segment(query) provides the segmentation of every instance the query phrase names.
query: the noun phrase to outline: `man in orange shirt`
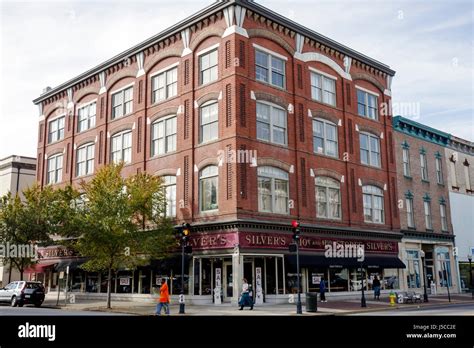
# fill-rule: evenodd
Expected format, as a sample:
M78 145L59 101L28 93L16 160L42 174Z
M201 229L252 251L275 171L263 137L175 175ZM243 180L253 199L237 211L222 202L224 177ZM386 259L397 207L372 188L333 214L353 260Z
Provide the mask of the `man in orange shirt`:
M170 314L169 305L169 292L167 283L165 278L162 278L161 281L160 293L159 302L157 305L156 310L156 315L161 315L161 310L164 306L165 310L165 314L168 315Z

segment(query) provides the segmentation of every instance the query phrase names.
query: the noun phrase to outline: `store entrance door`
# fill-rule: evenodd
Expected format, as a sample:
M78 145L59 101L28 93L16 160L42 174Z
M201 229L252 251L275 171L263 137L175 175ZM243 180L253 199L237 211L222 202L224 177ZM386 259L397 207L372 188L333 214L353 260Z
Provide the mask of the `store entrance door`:
M223 301L226 302L230 302L232 298L233 294L233 273L232 262L230 261L228 262L223 262Z

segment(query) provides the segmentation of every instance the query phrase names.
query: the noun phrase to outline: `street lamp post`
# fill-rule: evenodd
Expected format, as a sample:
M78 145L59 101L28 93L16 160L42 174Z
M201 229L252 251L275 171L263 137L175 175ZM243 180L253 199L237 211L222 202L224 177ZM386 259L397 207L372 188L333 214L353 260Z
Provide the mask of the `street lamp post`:
M366 306L367 308L366 301L366 300L364 292L364 277L363 268L363 264L362 262L360 263L361 273L361 307L365 308Z
M468 255L469 267L469 271L470 281L469 281L471 293L473 300L474 298L474 288L472 274L472 266L471 264L473 256L470 254Z
M423 277L424 297L423 302L429 302L428 298L427 289L426 282L427 284L426 269L426 264L425 253L422 249L420 253L423 261Z

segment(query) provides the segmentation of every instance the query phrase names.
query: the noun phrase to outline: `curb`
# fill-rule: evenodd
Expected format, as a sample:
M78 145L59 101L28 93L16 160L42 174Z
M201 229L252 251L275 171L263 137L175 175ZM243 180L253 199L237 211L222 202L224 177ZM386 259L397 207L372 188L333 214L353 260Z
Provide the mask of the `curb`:
M415 306L405 307L406 306L403 307L399 305L392 307L377 308L369 309L362 309L353 311L349 311L342 313L333 313L336 315L343 315L360 313L373 312L377 312L393 310L416 309L418 309L428 307L433 307L448 306L456 304L473 304L474 302L474 301L450 301L452 302L444 303L435 303L423 304L422 302L422 305L419 304Z

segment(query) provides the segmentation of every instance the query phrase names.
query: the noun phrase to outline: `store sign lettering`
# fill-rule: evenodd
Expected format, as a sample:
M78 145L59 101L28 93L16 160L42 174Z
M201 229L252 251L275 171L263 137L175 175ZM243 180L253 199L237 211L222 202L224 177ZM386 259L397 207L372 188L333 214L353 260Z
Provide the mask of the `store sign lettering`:
M53 248L45 249L39 248L38 250L38 254L43 258L52 258L65 257L74 256L75 254L73 250L65 248Z
M230 248L234 247L234 244L237 243L237 238L236 234L232 233L225 234L209 234L193 235L191 238L191 243L194 249L211 249Z

